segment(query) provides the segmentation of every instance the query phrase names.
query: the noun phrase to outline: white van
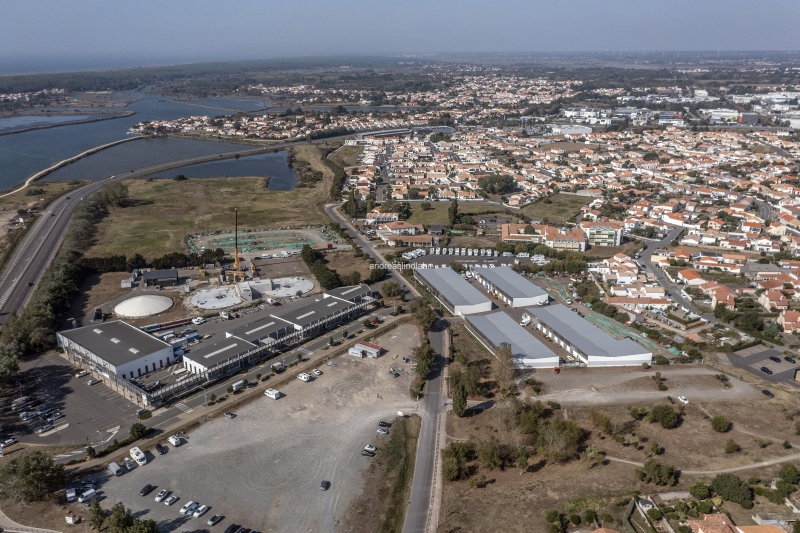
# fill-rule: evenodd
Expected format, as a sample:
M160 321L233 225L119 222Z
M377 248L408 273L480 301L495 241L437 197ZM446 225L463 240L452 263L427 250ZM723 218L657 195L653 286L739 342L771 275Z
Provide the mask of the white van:
M97 494L95 489L89 489L81 494L78 498L78 503L83 503L88 501L96 497Z
M297 378L305 382L307 382L311 380L311 376L309 374L305 373L302 373L298 375Z
M173 435L168 438L168 442L174 446L177 447L181 445L181 439L177 435Z
M138 447L135 447L130 450L130 454L134 461L139 465L143 465L147 464L147 459L145 455Z
M118 476L122 475L123 471L121 467L115 462L113 462L108 465L109 470L111 471L114 476Z

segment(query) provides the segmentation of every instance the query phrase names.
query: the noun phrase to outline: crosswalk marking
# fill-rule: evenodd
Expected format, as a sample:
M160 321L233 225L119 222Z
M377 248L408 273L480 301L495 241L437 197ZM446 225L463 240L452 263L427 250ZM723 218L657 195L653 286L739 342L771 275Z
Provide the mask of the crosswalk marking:
M174 406L186 413L189 413L193 411L193 409L189 407L184 403L178 403Z

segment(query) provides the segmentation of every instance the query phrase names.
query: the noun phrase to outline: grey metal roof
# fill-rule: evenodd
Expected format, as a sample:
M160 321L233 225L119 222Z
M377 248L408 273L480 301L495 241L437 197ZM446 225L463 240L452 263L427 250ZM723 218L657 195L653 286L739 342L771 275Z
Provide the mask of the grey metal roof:
M521 326L503 311L482 315L473 315L466 318L480 333L496 347L505 342L510 344L514 356L518 358L535 359L542 359L553 358L558 359L558 355Z
M522 298L539 297L547 295L545 291L508 267L502 266L500 267L479 269L473 270L473 273L483 278L503 293L511 298Z
M620 339L615 339L564 305L557 304L544 307L526 308L527 312L538 319L560 336L565 339L587 356L618 357L650 353L646 349L628 338Z
M295 328L293 324L275 316L267 316L255 321L226 332L227 337L236 337L252 343L257 343L261 340L281 334L284 330L293 331Z
M185 358L195 362L200 365L208 368L233 357L241 353L250 349L255 348L255 345L239 338L232 337L219 340L217 342L192 349L189 353L185 354Z
M143 274L145 280L178 279L178 270L170 269L166 270L154 270L148 271Z
M337 298L325 298L284 314L274 316L301 327L305 328L310 326L314 323L324 319L332 314L355 307L355 303Z
M360 285L341 287L326 291L323 296L326 298L330 297L334 297L349 301L357 301L361 299L365 296L372 296L372 290L367 285L361 284Z
M127 323L117 320L59 332L60 335L78 344L114 366L119 366L134 361L170 346L169 344Z
M483 294L448 266L448 268L415 269L415 274L431 286L443 297L454 306L471 305L475 305L490 302L489 298Z

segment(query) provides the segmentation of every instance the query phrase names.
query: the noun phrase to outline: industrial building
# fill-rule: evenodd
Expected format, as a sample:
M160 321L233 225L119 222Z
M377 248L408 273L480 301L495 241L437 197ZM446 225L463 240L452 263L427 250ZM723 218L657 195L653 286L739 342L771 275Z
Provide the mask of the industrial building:
M494 355L502 343L509 343L515 359L515 366L521 369L544 368L551 368L559 366L560 357L503 311L489 314L466 317L465 324L467 329Z
M489 299L452 269L451 268L414 269L414 277L424 285L451 313L460 316L491 311L493 305Z
M367 357L372 358L378 358L382 352L382 347L378 345L364 341L360 341L348 350L349 355L361 358Z
M547 304L549 300L548 294L542 289L508 267L502 266L494 268L482 268L472 270L473 275L484 287L498 298L512 307L538 306Z
M256 321L230 330L225 333L225 339L212 344L195 349L184 355L184 365L192 374L215 378L245 367L249 363L265 358L273 354L273 349L305 340L321 334L333 326L351 320L375 303L372 291L366 284L333 289L322 294L320 298L300 308L282 313L273 313Z
M68 330L57 333L57 342L71 362L108 378L112 376L128 380L140 377L174 363L176 359L171 345L123 321L111 321L105 323Z
M559 304L545 307L529 308L525 310L533 317L533 324L547 336L588 367L613 366L640 366L644 363L652 363L652 353L629 338L615 339L598 328L566 306Z
M177 270L171 269L169 270L151 270L143 272L143 279L145 286L161 286L159 287L176 286L179 284L179 275Z

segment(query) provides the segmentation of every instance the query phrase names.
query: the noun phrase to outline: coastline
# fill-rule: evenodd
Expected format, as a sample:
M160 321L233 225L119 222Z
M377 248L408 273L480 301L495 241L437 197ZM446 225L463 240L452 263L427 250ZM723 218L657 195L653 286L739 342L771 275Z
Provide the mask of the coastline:
M127 110L124 113L113 116L100 117L96 118L90 118L68 122L53 124L46 124L35 126L30 126L8 131L0 132L0 136L15 134L25 132L71 125L81 124L128 117L137 113L135 111ZM30 115L16 115L19 116L32 116Z
M129 142L146 138L141 136L134 137L123 139L95 147L76 155L58 162L45 169L38 172L27 178L22 185L0 195L1 198L14 194L28 187L30 184L56 170L90 155L110 147Z

